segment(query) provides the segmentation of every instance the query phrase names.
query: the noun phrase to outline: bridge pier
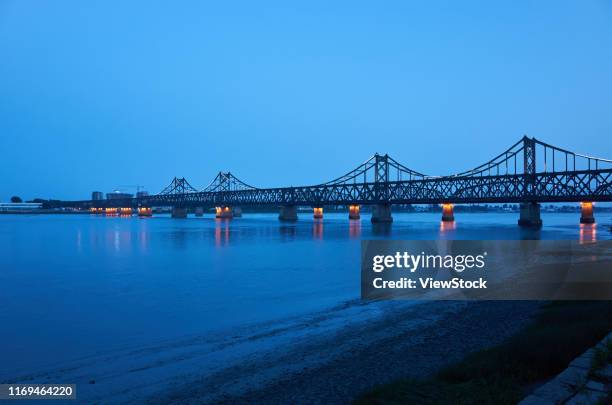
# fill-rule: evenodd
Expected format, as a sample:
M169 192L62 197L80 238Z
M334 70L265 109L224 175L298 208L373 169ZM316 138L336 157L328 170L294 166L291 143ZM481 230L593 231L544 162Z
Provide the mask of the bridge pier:
M196 207L195 210L195 216L198 217L202 217L204 212L204 208L202 207Z
M323 217L323 207L314 207L313 210L313 215L314 219L322 219Z
M391 211L391 204L377 204L372 206L372 212L371 223L389 223L393 222Z
M284 221L297 221L298 217L297 216L297 207L294 205L285 205L280 207L279 214L279 220Z
M454 222L454 205L449 203L445 203L443 204L442 205L442 221L445 222Z
M237 206L236 206L232 208L233 217L242 217L242 211L241 207Z
M360 206L358 205L349 205L349 219L357 220L360 219Z
M216 218L229 219L233 218L233 212L230 206L223 206L221 207L216 207Z
M173 207L171 217L174 218L186 218L187 216L187 208L183 207Z
M138 216L141 217L151 217L152 215L152 208L150 207L138 207Z
M593 212L593 203L591 202L581 202L581 214L580 223L585 224L590 224L595 223L595 220Z
M527 203L520 203L520 217L518 221L518 226L529 227L542 227L542 221L540 215L540 204L536 202L529 202Z

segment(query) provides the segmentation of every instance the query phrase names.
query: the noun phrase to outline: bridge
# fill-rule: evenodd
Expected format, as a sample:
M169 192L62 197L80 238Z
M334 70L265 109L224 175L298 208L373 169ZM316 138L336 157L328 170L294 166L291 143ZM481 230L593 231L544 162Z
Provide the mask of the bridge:
M140 215L151 215L151 207L172 207L174 217L185 217L190 209L200 216L204 209L216 208L217 218L229 218L240 215L242 207L278 207L280 220L297 220L297 206L313 206L315 218L322 218L324 206L348 206L350 219L358 219L361 205L372 206L372 222L392 222L392 205L417 204L443 204L442 221L454 221L453 204L504 203L519 203L521 207L519 225L528 226L541 226L540 203L565 202L579 202L582 206L581 223L594 223L593 202L612 201L612 161L576 153L525 136L505 151L487 162L467 171L443 176L427 175L409 168L387 155L376 154L349 172L329 182L310 186L259 188L245 183L229 172L220 172L205 189L197 190L184 178L176 178L158 194L129 199L95 200L56 202L55 206L89 209L96 213L117 213L138 211Z

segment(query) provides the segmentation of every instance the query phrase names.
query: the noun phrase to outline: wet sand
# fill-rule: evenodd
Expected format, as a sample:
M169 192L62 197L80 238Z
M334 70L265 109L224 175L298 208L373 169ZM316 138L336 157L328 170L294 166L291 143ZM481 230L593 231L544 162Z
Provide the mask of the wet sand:
M422 376L435 371L444 365L460 359L466 354L498 343L527 324L539 304L534 302L415 302L400 301L362 302L355 300L324 311L212 334L189 336L179 339L158 342L144 347L128 347L42 368L34 372L21 373L11 382L76 383L78 401L90 403L306 403L347 403L372 386L408 376Z
M408 306L403 302L369 304L381 306L380 318L357 323L328 334L293 342L282 350L271 353L260 353L234 366L192 382L164 396L150 399L152 403L179 403L348 403L361 393L379 384L387 383L403 377L421 377L433 372L445 365L459 360L469 353L501 342L526 325L540 304L535 302L431 302Z

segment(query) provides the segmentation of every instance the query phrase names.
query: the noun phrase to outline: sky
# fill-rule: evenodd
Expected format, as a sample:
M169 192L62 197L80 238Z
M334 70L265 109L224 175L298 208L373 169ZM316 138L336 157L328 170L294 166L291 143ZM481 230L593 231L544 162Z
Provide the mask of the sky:
M342 175L377 152L386 153L414 170L435 175L454 173L475 167L502 152L525 134L566 149L612 159L612 0L487 2L483 1L374 2L356 1L261 2L49 1L0 0L0 202L14 195L30 198L89 199L93 190L134 192L138 184L151 193L160 192L174 176L185 177L197 188L205 187L219 171L230 171L250 185L262 187L317 184Z

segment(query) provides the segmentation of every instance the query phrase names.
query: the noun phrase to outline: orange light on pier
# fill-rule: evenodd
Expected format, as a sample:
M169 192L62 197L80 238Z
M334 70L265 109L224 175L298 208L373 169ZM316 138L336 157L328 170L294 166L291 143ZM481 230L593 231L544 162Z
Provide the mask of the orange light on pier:
M132 215L132 208L128 207L123 207L121 208L120 209L120 214L123 215L127 216L128 215Z
M445 222L453 222L454 220L454 205L449 203L446 203L442 204L442 221Z
M217 207L215 208L217 216L225 212L227 212L231 209L227 206L223 207Z
M592 202L581 202L581 214L580 223L583 224L590 224L595 223L594 215L593 204Z
M315 219L322 219L323 217L323 208L321 207L314 207L313 210L313 215Z
M103 209L98 207L91 207L90 209L90 213L95 214L99 214L103 213Z
M108 207L104 209L105 216L106 215L117 215L118 211L118 208Z
M137 211L139 216L143 217L147 217L152 216L152 208L150 207L138 207L138 209Z
M233 213L231 207L227 206L222 206L224 207L217 207L215 208L216 214L216 218L231 218L233 217Z
M349 205L349 219L360 219L360 206L358 205Z

